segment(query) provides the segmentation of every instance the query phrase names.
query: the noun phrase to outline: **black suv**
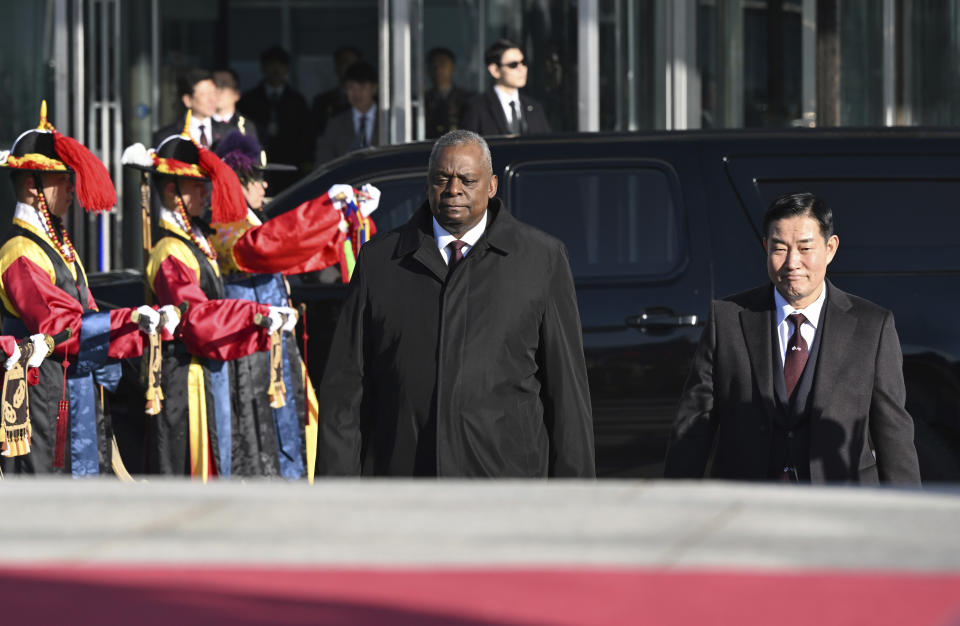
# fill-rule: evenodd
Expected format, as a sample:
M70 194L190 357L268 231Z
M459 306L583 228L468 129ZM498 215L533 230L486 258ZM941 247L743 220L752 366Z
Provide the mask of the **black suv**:
M914 418L923 480L960 482L960 324L949 318L960 297L960 131L903 129L688 132L649 134L591 134L490 140L500 196L515 216L561 238L568 248L579 299L595 422L598 475L607 477L660 476L670 426L710 301L767 282L761 238L761 218L772 199L785 192L810 191L824 197L834 210L840 248L827 274L839 287L893 310L903 349L908 409ZM381 205L373 217L381 233L402 225L425 198L426 168L431 144L421 143L359 151L328 164L276 198L268 210L276 215L326 191L334 183L373 183L382 190ZM309 367L314 383L319 383L346 285L315 282L307 276L291 278L295 300L308 302ZM137 305L144 300L140 273L129 271L90 275L90 283L103 307ZM114 404L114 422L122 446L142 442L141 416L121 416L131 399ZM136 380L136 363L131 362L129 378Z
M960 132L914 129L838 130L791 130L571 135L490 141L500 196L515 216L562 239L567 246L578 293L595 420L598 474L606 477L660 476L671 421L711 300L767 282L761 238L761 217L772 199L784 192L812 191L833 206L841 246L827 274L839 287L893 309L903 348L909 410L914 417L923 479L960 481L960 325L948 317L960 298ZM419 143L356 152L329 164L276 198L269 210L275 215L322 193L334 183L372 183L382 190L381 206L373 216L380 232L402 225L425 198L426 168L431 144ZM310 372L319 383L327 348L346 287L294 279L294 297L310 303Z

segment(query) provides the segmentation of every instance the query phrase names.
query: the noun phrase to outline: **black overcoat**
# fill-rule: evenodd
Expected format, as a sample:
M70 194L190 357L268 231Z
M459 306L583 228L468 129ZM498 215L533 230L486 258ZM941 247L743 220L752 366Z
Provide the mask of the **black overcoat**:
M595 473L592 417L576 295L565 249L560 241L514 219L495 198L489 202L486 232L450 275L434 240L430 209L424 203L405 226L370 241L361 250L338 325L319 394L320 416L318 467L322 474L428 475L474 477L593 477Z
M895 483L920 484L919 467L913 440L914 424L905 407L906 393L902 368L902 354L891 311L838 289L826 281L827 296L821 316L822 338L809 398L809 475L811 482ZM760 480L768 477L771 441L779 410L775 395L775 376L782 378L782 367L773 368L774 300L772 285L768 285L714 302L678 409L665 468L666 477L702 478L713 450L712 476L725 479Z

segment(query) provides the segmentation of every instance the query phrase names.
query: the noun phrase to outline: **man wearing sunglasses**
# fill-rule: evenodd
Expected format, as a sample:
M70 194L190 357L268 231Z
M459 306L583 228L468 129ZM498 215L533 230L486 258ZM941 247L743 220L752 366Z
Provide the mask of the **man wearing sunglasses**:
M461 122L461 128L483 135L529 135L550 133L551 130L539 102L519 92L526 84L528 70L523 52L517 44L504 38L493 43L484 54L488 71L495 82L491 89L477 96L466 105Z

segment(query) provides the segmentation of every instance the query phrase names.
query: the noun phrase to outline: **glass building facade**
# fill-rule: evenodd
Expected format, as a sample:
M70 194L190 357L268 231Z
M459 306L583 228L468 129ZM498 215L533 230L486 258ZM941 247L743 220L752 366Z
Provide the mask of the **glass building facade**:
M0 51L0 148L7 149L20 132L37 124L40 100L47 98L52 123L90 146L109 165L122 197L121 209L106 217L74 215L71 227L80 253L91 271L140 266L139 196L136 177L120 170L121 147L139 141L149 145L152 131L178 118L177 75L185 69L231 67L245 90L260 81L259 53L278 43L292 55L290 83L308 99L336 85L332 52L343 45L355 46L379 72L380 139L391 144L424 138L423 94L430 86L424 59L430 48L446 47L456 55L454 83L475 92L489 87L482 51L503 36L521 43L529 65L528 93L542 102L550 123L557 132L634 131L708 128L917 125L950 127L960 122L960 0L122 0L0 0L6 28ZM1 219L7 224L12 205L8 185L0 183Z

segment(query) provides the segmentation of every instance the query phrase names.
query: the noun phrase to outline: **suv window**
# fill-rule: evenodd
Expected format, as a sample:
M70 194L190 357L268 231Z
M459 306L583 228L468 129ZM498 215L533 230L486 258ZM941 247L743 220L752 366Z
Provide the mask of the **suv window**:
M380 203L377 209L371 216L376 226L377 232L387 232L405 224L419 207L426 199L426 175L424 171L419 173L359 181L354 184L358 186L366 182L373 184L381 191Z
M519 219L561 239L567 247L573 274L578 278L611 277L648 277L663 276L675 270L683 259L681 216L674 198L670 179L665 171L654 167L596 166L577 164L568 166L535 165L518 168L510 176L509 210Z
M955 270L960 268L960 248L956 235L960 228L960 213L956 209L956 200L960 195L960 180L899 179L871 180L854 179L808 180L799 181L758 181L762 200L768 204L780 195L801 189L818 195L833 209L835 226L841 245L832 270L837 271L854 271Z

